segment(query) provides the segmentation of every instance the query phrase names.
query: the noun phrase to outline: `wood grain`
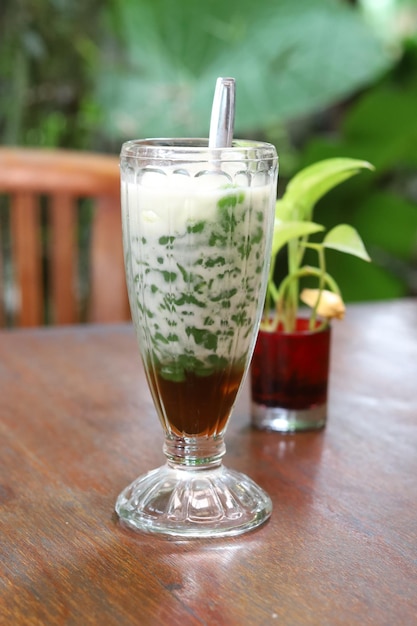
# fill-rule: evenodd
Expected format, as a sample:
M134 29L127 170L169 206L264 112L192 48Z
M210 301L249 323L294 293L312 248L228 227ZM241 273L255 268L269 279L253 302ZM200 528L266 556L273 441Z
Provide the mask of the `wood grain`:
M40 208L38 199L28 192L19 192L12 198L11 213L11 235L12 253L15 260L14 267L14 273L17 284L24 287L18 291L18 324L24 326L36 326L42 323L42 318L44 291L42 280L42 260L41 239Z
M270 493L275 507L270 521L260 529L233 539L178 541L131 532L121 527L113 511L116 495L132 478L162 463L162 434L145 381L131 325L57 328L0 332L0 623L18 625L191 625L385 626L417 624L417 301L398 302L350 306L345 320L334 325L329 420L324 432L287 435L254 431L249 427L248 390L245 386L227 431L227 465L247 473Z
M78 194L89 196L118 194L120 183L118 164L118 160L116 156L71 150L12 147L1 147L0 154L0 188L5 191L14 192L17 188L22 191L44 193L54 193L58 188L63 193L72 194L76 188Z
M9 200L11 228L10 237L12 244L10 257L7 262L13 276L12 292L18 295L11 311L6 310L4 298L0 299L1 323L10 318L15 326L37 326L45 323L68 324L82 321L93 322L120 322L130 319L123 261L120 201L119 157L88 152L53 149L40 149L0 147L0 198ZM86 304L80 297L78 229L80 225L80 212L87 209L81 202L87 200L93 211L87 268L82 275L83 287L90 294ZM0 272L0 291L4 293L3 277ZM87 229L88 219L84 218L82 228ZM44 216L41 229L41 204Z
M50 216L50 223L52 235L49 242L50 272L52 302L54 306L53 319L56 324L74 324L80 318L75 295L77 291L78 250L77 241L77 213L74 198L66 194L56 194L51 197Z

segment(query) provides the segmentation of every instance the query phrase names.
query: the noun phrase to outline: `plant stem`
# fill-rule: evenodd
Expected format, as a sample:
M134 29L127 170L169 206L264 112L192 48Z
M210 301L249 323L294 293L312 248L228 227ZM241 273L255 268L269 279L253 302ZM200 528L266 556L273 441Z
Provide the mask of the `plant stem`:
M278 290L274 285L271 294L276 304L278 311L282 311L282 310L288 301L287 297L287 293L289 293L292 283L298 284L300 278L313 276L318 278L320 282L322 291L326 284L336 294L341 295L340 289L334 279L326 272L321 269L309 266L303 266L297 270L294 274L288 274L281 283ZM287 332L293 332L295 328L296 311L293 326L285 324L288 318L284 316L282 320L284 330ZM278 323L269 325L269 330L272 332L277 329ZM317 300L316 309L319 302ZM310 329L314 330L314 326Z
M310 330L314 329L316 325L317 315L317 311L320 300L325 284L326 266L325 261L324 246L320 244L310 244L309 247L314 249L317 251L318 257L319 271L320 273L318 277L318 296L314 307L313 308L310 316L309 325Z
M295 325L298 307L299 283L298 279L299 263L298 253L299 247L299 239L294 239L288 242L288 274L293 277L293 280L289 281L288 286L287 305L286 303L284 314L284 327L287 332L293 331L295 329Z

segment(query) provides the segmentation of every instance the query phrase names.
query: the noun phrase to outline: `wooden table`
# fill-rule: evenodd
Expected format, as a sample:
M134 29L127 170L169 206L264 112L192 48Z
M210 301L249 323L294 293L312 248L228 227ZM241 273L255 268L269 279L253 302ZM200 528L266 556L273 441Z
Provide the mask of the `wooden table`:
M0 624L56 626L121 625L227 625L333 626L342 625L417 625L417 300L350 306L345 321L335 324L328 428L318 433L281 435L250 430L246 386L227 430L227 464L250 475L270 493L275 507L270 522L257 530L233 539L178 541L134 533L120 526L112 509L118 492L134 477L162 463L162 433L146 386L131 325L89 326L1 332L0 342Z

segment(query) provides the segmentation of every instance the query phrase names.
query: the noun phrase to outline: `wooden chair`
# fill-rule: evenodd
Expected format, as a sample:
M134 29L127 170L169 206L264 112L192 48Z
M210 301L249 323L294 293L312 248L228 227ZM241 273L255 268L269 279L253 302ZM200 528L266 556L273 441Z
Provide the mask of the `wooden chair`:
M0 147L0 290L2 301L0 308L0 325L15 326L35 326L47 323L58 324L70 324L82 322L115 322L129 319L129 313L123 262L120 205L120 185L118 157L75 151ZM83 268L84 291L88 292L84 305L80 285L80 224L84 225L84 240L89 241L87 268Z

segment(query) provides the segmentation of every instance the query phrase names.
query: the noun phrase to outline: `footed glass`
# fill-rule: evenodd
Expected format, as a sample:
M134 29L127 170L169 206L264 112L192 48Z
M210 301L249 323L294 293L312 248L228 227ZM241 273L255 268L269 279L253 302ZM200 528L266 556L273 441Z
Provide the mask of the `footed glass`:
M130 141L123 145L121 155L121 192L125 264L131 311L145 372L164 434L165 465L138 478L119 495L115 508L122 522L135 529L181 537L210 537L240 534L261 524L270 516L272 507L270 497L247 476L226 468L222 463L225 430L251 358L264 301L273 227L277 176L277 154L271 144L234 140L232 147L209 149L207 140L183 139Z

